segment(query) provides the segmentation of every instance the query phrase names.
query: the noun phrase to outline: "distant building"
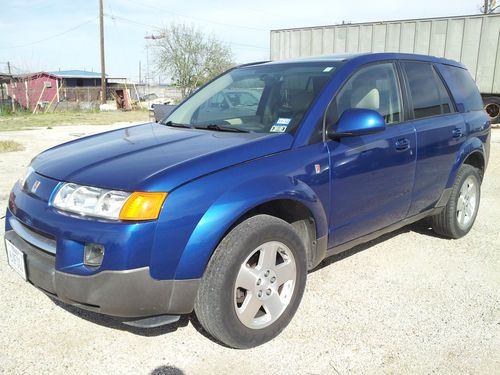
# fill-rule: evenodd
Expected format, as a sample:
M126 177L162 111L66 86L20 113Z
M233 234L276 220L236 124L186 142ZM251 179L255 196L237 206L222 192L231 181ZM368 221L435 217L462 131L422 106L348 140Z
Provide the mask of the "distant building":
M0 113L11 109L11 101L9 98L7 94L7 90L8 86L12 79L12 76L9 74L0 72Z
M78 70L67 70L63 71L41 72L14 76L12 82L8 85L8 96L13 97L16 102L21 106L32 110L37 107L42 108L49 106L57 107L62 102L69 102L84 103L88 106L92 103L99 101L101 92L101 73ZM115 96L107 90L106 98ZM106 78L106 85L108 88L108 83Z

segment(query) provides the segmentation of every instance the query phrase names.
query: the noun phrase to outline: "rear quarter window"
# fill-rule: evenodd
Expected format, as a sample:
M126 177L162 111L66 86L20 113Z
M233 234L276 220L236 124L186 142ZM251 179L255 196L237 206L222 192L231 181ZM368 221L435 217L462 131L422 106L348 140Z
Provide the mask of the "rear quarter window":
M442 73L451 90L457 104L463 104L465 112L483 110L483 102L481 96L475 83L468 71L462 68L448 65L441 65L440 70Z
M416 119L435 116L450 113L454 111L451 99L443 83L431 64L424 62L403 62L402 65L405 71L408 83L411 100L413 104L414 118Z

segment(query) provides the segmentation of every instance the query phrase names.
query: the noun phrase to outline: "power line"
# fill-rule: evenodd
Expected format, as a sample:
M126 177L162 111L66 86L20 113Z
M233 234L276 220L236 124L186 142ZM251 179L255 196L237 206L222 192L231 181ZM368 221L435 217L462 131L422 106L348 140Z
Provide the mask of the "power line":
M119 20L133 24L141 26L148 30L153 29L158 29L158 26L147 24L129 19L127 18L115 15L110 15L105 13L104 16L108 17L114 20L118 19ZM266 50L270 50L268 49L270 48L261 46L231 42L227 42L231 45L247 48L259 49Z
M0 47L0 49L13 49L25 47L33 45L47 41L63 35L71 32L92 22L96 20L98 18L96 17L89 20L64 31L50 36L39 40L15 46L4 47Z
M169 10L148 4L147 4L133 0L126 0L129 2L144 7L170 14L175 16L179 16L184 18L193 20L201 22L209 23L233 28L242 29L246 29L260 31L269 31L266 29L258 28L227 23L216 21L211 20L203 18L190 16L176 11Z

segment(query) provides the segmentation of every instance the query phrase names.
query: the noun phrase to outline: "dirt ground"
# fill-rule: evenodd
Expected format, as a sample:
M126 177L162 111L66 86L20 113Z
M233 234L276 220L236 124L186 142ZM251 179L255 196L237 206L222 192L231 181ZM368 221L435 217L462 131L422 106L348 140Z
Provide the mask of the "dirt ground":
M109 111L105 112L93 111L75 111L61 112L39 113L34 115L25 112L8 115L2 115L0 112L0 132L40 127L53 127L63 125L107 125L121 122L125 123L130 122L143 122L148 121L150 114L148 110L140 109L142 110L124 111Z
M111 319L58 304L24 281L7 266L3 242L0 248L0 372L35 374L85 373L106 374L123 373L146 374L310 374L384 373L411 374L445 373L498 374L500 367L500 232L498 226L500 218L500 130L493 130L490 162L483 185L480 210L474 227L466 237L455 241L438 238L421 225L413 225L326 261L321 268L309 274L305 295L293 321L278 338L258 348L243 351L224 348L200 333L194 316L183 317L179 324L148 330L134 329L117 323ZM111 129L116 126L73 126L4 133L0 133L0 140L14 140L26 146L24 151L0 154L0 207L5 207L10 188L35 154L50 146L90 133ZM2 236L4 222L0 221Z

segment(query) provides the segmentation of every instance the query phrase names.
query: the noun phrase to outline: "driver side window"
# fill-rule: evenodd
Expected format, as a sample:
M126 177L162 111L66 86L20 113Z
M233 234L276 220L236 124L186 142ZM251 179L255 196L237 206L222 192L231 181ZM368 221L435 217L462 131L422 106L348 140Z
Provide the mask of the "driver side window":
M393 63L383 63L368 66L360 69L350 77L328 109L327 116L327 123L336 123L344 111L351 108L359 108L375 110L380 113L385 120L386 124L396 123L401 121L401 104L397 74Z

